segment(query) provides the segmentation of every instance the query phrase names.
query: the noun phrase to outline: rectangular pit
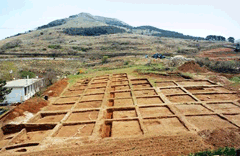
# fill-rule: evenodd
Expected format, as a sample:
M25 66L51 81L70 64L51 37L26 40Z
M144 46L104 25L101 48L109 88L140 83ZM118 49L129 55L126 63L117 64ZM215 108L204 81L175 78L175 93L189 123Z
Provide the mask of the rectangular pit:
M79 111L77 112L72 112L72 113L68 118L66 121L67 122L72 122L76 121L74 122L85 121L90 121L95 120L99 117L98 116L99 111Z
M120 85L118 86L113 86L111 87L111 91L115 91L128 90L130 89L130 86L128 85Z
M123 77L127 77L127 74L125 73L123 74L113 74L113 78Z
M112 78L112 81L121 81L128 80L128 79L125 75L124 77L120 77Z
M115 106L116 107L128 106L132 106L134 103L133 104L133 99L131 98L127 98L129 99L115 99L109 100L108 106L111 107Z
M157 95L156 91L153 89L146 89L144 90L135 90L132 92L136 95L134 96L150 96Z
M148 79L131 79L131 83L134 84L145 83L149 83Z
M65 110L63 111L70 110L73 106L73 104L69 104L65 105L50 105L44 108L44 111L60 111Z
M63 97L58 99L53 103L56 104L73 104L80 98L78 97Z
M235 123L239 126L240 126L240 114L235 114L233 115L225 115L229 120Z
M80 100L83 101L89 101L98 100L102 100L104 96L104 94L91 94L93 95L88 95L82 96L84 97Z
M53 137L84 137L91 136L92 133L95 125L95 123L84 123L80 124L64 124Z
M207 80L197 80L193 81L182 81L176 82L179 84L183 86L199 86L210 85L214 85L214 84Z
M159 104L163 104L164 103L162 99L160 97L156 96L157 97L138 97L137 100L137 104L140 105L144 105Z
M189 122L197 127L200 131L205 130L212 130L220 128L222 128L235 127L235 126L231 124L226 120L223 119L216 115L208 115L204 116L186 116L186 118Z
M30 123L55 123L59 122L63 119L66 114L67 113L62 113L58 112L60 113L41 113L32 118L27 122Z
M160 88L160 90L163 94L167 95L174 94L184 94L185 93L181 88L177 87L175 88Z
M109 119L115 119L130 118L137 117L137 115L135 109L121 109L117 110L107 110L107 113L106 118Z
M140 112L143 118L148 117L155 117L164 116L173 115L173 114L169 108L165 106L160 106L162 107L142 107L140 108Z
M210 94L194 94L199 100L204 101L223 101L234 100L238 99L238 96L235 94L220 94L222 93L216 94L212 94L208 93Z
M75 105L74 109L86 109L93 108L97 108L101 107L102 101L101 100L99 101L92 101L80 102Z
M68 90L72 91L79 90L83 90L87 88L87 85L73 85L73 86L68 89Z
M100 93L104 93L106 88L104 87L102 88L88 88L86 92L86 94L93 94Z
M105 82L103 83L91 83L91 85L89 85L89 88L93 88L102 87L106 87L107 85L107 83Z
M109 80L105 78L103 79L95 79L91 82L96 83L103 83L108 81Z
M183 133L188 131L185 126L181 123L177 117L173 117L169 118L153 119L144 119L143 122L144 126L147 128L149 134L154 135L174 135Z
M207 93L220 92L224 92L229 93L230 91L222 87L209 87L199 86L197 87L185 87L189 92L194 93Z
M152 88L152 85L149 83L145 83L141 84L134 84L132 85L134 89L148 88Z
M96 76L95 79L108 79L109 77L109 75L106 75L102 76Z
M132 96L132 95L130 91L126 91L124 92L114 92L110 93L110 97L113 98L131 98Z
M111 86L120 85L125 85L129 84L128 80L124 80L122 81L112 81Z
M185 115L198 114L206 114L211 113L213 112L203 106L199 104L184 105L180 104L182 105L175 105L175 106L179 112Z
M0 149L6 146L10 141L16 134L14 134L2 135L4 134L0 135Z
M83 90L82 90L68 91L70 90L66 91L63 93L63 96L68 96L66 97L73 96L79 96L85 91Z
M187 95L168 95L167 98L168 98L170 102L175 103L183 103L196 102L196 100L191 97L192 96L185 94Z
M111 131L111 137L122 138L132 136L132 137L141 136L143 134L140 127L138 120L132 120L128 121L114 121L112 122Z
M52 131L52 129L56 126L54 125L49 125L43 124L45 125L26 125L25 129L23 129L22 133L19 135L13 140L12 140L10 144L12 145L15 144L20 144L30 142L40 142L49 135Z
M219 102L221 103L207 103L208 106L214 110L220 113L240 113L240 107L233 104L234 103L230 103L224 102L226 103L222 102L223 103Z
M178 86L172 81L164 81L162 82L155 82L156 86L159 87L169 87Z

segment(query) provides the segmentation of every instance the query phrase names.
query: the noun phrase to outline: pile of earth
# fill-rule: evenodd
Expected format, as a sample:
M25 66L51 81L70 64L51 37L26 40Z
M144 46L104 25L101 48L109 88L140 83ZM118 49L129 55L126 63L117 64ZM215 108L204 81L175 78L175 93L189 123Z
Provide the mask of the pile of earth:
M207 130L205 130L198 132L199 136L201 136L203 138L204 142L208 144L213 146L214 148L225 147L229 147L240 148L240 130L236 128L227 128L223 129Z
M60 95L65 88L67 87L68 83L67 79L63 79L61 80L60 80L49 87L48 88L43 94L44 95L52 97L56 97Z
M24 114L24 112L25 112L28 111L26 112L36 113L43 107L47 106L48 105L48 101L42 100L44 99L37 97L33 97L35 98L32 98L15 107L9 114L5 120L11 120L17 117L25 115Z
M184 64L179 67L178 66L178 70L182 71L183 72L199 73L205 73L209 71L205 68L203 67L202 67L194 61L188 61L190 62L185 62Z

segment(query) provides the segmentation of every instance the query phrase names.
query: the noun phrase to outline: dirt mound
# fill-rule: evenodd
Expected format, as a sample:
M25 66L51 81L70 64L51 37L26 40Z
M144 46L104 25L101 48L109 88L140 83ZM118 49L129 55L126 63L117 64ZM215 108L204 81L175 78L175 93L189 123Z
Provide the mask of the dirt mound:
M178 66L178 70L182 71L183 72L187 72L198 73L198 72L205 73L209 71L206 69L206 68L198 66L200 65L198 64L197 63L193 61L188 61L190 62L185 62L184 64L179 67Z
M235 128L227 128L223 129L216 129L212 131L208 130L204 130L198 133L203 139L206 143L211 145L215 147L215 148L224 147L231 147L240 148L240 130Z
M37 113L41 108L47 106L48 104L48 102L40 98L36 97L34 97L15 107L13 111L9 113L9 114L6 119L7 120L11 120L19 116L23 116L25 114L22 114L26 111L33 113Z
M55 97L59 96L66 87L68 84L68 83L67 79L64 79L60 80L49 87L48 88L43 94L43 95L52 96L50 97Z

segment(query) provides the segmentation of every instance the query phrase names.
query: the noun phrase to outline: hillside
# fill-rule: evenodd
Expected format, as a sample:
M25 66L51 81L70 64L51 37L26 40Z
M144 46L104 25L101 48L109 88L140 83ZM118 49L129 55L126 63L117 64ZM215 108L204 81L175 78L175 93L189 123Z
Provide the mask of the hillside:
M66 18L55 20L45 25L40 26L36 29L38 30L42 30L44 29L53 28L59 31L62 31L70 35L96 36L98 36L104 34L108 34L123 33L125 32L133 34L138 34L154 36L165 37L170 37L188 39L193 39L202 40L205 38L191 36L182 34L177 32L160 29L152 26L142 26L134 27L124 22L114 18L111 18L99 16L95 16L88 13L81 13L79 14L70 16ZM16 35L20 35L22 34L18 34ZM112 30L107 30L110 29Z

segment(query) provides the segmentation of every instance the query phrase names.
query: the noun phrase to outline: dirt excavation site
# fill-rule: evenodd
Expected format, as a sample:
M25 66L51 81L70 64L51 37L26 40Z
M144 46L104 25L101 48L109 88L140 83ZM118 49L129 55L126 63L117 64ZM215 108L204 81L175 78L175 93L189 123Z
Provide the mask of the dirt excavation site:
M172 80L168 79L151 82L146 78L136 78L128 76L126 73L99 76L91 79L80 79L73 85L66 88L59 97L58 97L27 121L20 124L7 124L2 127L0 146L0 155L79 155L187 155L192 153L225 146L239 148L240 146L240 104L237 102L239 98L236 93L226 89L221 86L216 84L209 80L194 80L180 79Z

